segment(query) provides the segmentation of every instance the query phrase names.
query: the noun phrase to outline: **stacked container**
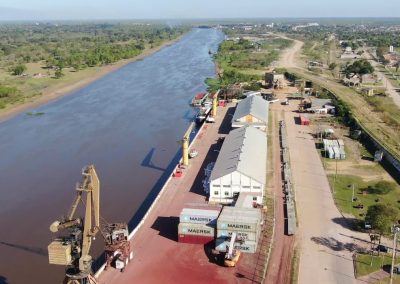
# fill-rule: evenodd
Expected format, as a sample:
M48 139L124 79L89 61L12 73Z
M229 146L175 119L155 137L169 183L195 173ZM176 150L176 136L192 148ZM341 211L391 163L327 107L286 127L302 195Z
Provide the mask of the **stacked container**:
M223 252L225 252L229 246L230 237L234 231L237 234L236 241L233 248L248 253L255 253L256 251L261 230L262 219L261 210L254 208L249 208L231 207L225 206L217 222L217 231L216 250Z
M197 244L205 244L210 242L215 239L215 227L217 218L220 213L220 209L202 209L184 208L180 215L180 222L178 226L178 242Z

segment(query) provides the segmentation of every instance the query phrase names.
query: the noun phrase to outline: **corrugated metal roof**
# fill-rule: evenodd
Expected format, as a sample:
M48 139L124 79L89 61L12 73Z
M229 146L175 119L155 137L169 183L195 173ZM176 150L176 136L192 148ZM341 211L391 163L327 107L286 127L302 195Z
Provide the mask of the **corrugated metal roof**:
M265 133L251 126L244 126L244 127L232 130L225 139L217 160L213 169L210 179L211 181L236 171L265 185L266 181L267 145L267 138Z
M248 221L260 222L262 218L261 214L261 210L256 208L245 208L231 207L225 206L222 211L218 219L218 222L238 221L245 222L245 221L250 222Z
M266 123L268 122L268 118L269 104L268 102L259 96L251 96L245 99L244 99L238 103L237 107L232 119L232 122L234 122L245 116L250 114L260 120L261 120Z

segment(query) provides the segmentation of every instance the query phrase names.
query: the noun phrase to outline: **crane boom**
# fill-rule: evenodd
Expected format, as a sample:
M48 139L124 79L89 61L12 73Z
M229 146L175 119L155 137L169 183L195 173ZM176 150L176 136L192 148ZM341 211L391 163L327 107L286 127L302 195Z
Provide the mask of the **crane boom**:
M49 260L50 264L66 265L68 269L66 275L67 283L76 283L75 279L87 279L86 283L93 283L90 276L91 272L92 258L89 254L92 241L100 229L100 182L95 169L94 165L90 165L82 170L83 181L76 187L76 196L68 213L63 221L57 221L50 225L50 229L53 233L63 229L68 229L71 235L62 237L55 240L48 246L49 254ZM75 218L74 216L84 193L86 193L85 214L83 224L80 218Z

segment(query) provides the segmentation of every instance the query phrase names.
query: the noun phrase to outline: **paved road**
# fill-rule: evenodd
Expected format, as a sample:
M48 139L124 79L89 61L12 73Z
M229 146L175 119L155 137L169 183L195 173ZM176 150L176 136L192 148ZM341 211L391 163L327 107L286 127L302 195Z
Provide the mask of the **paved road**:
M315 146L310 127L297 125L295 118L299 115L293 111L297 108L297 102L292 101L290 106L276 105L272 107L277 111L284 110L284 117L287 127L292 172L296 195L298 219L299 226L297 236L298 244L300 248L299 278L297 283L357 283L354 275L352 254L354 250L362 249L358 240L368 240L368 235L354 232L346 228L345 221L335 205L327 178L320 158ZM302 48L302 42L296 41L291 50L284 53L280 61L283 66L297 67L296 57Z

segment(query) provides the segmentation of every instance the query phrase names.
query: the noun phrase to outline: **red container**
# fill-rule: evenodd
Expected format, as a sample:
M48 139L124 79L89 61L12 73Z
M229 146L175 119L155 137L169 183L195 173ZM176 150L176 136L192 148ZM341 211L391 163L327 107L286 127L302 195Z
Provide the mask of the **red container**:
M178 237L178 242L182 243L197 244L206 244L212 241L216 238L208 236L189 235L183 234L179 234Z
M301 115L300 116L300 124L303 125L308 125L310 124L310 120Z

